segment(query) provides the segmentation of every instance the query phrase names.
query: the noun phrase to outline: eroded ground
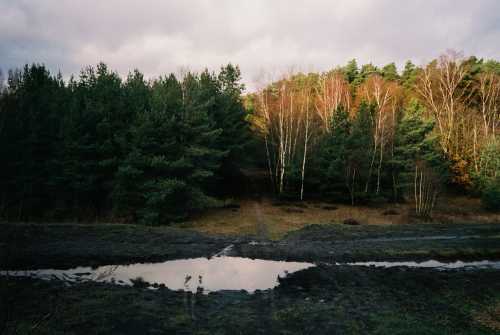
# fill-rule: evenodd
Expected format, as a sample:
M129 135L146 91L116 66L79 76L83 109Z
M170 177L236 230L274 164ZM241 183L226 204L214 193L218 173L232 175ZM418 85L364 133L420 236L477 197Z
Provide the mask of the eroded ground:
M66 268L82 265L96 265L159 261L172 259L213 256L224 250L227 255L279 260L314 261L318 266L291 274L275 288L250 294L243 291L221 291L206 295L160 288L156 290L92 282L70 285L62 281L45 281L29 279L0 277L0 331L9 334L276 334L498 334L500 321L500 271L491 269L438 271L430 269L392 268L388 269L346 266L332 266L324 263L364 260L489 259L500 260L500 225L480 223L380 225L369 224L354 226L339 224L310 225L286 234L281 240L272 240L257 234L234 236L208 235L185 229L163 227L157 228L124 225L26 224L2 224L0 237L1 269Z
M500 290L500 275L498 271L463 272L437 272L429 270L391 270L335 267L320 267L293 274L276 289L249 294L242 292L220 292L207 295L176 292L166 289L152 290L94 283L86 283L69 288L62 283L27 280L8 281L0 278L6 299L1 302L7 305L8 333L29 334L213 334L472 334L497 334L499 294Z

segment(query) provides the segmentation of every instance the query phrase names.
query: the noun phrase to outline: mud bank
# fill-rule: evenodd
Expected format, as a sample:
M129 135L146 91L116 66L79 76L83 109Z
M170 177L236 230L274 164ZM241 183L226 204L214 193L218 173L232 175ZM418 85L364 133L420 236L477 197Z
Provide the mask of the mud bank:
M324 225L312 225L288 235L283 240L275 241L258 239L254 236L231 237L206 235L186 230L166 227L153 228L129 225L99 224L88 225L62 224L1 224L0 245L0 269L69 268L79 266L155 262L185 258L209 257L223 253L228 256L295 261L319 262L394 261L453 260L500 260L500 225L486 224L411 225L389 226L346 226L338 224Z
M271 290L255 291L252 295L242 291L223 291L207 294L172 291L166 288L154 290L91 282L67 287L64 282L0 278L1 299L2 325L8 334L30 334L35 331L39 334L154 334L162 333L189 334L420 334L496 334L495 316L500 306L500 271L483 270L471 272L456 270L441 272L428 269L385 269L347 266L340 267L318 266L294 273L281 280L279 286Z

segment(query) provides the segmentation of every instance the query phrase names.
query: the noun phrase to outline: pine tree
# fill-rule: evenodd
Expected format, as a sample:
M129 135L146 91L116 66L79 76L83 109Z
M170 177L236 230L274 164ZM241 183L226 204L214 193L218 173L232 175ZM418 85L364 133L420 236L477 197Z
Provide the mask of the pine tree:
M145 224L160 224L184 218L192 212L216 205L217 201L206 193L207 186L225 153L214 147L221 130L214 127L214 122L208 117L206 100L202 99L203 92L198 77L188 73L181 84L173 75L160 79L152 84L151 110L141 113L132 130L131 152L118 170L116 187L113 193L117 210L132 216Z
M372 156L373 144L373 138L372 134L373 130L372 121L375 106L362 102L359 108L355 119L353 123L351 132L347 142L348 153L346 163L346 183L348 187L351 199L351 205L360 202L367 202L369 195L365 186L367 185L369 176L370 158Z
M125 108L122 82L117 73L111 72L105 64L99 63L96 68L88 67L81 71L78 82L71 80L68 86L72 97L67 118L65 122L65 177L72 195L71 206L77 211L87 209L95 215L101 215L111 207L111 200L110 196L114 182L114 176L117 170L119 163L125 155L124 140L127 136L127 132L134 117L131 108Z
M217 171L217 183L220 185L233 185L242 183L240 168L246 164L251 163L250 158L247 151L251 142L251 136L249 124L247 120L247 114L243 104L242 97L244 85L240 83L241 79L241 73L239 67L229 64L221 68L221 69L215 81L217 85L216 107L210 115L213 119L217 128L223 130L217 140L217 148L222 151L226 151L227 154L222 161L220 167ZM226 193L230 190L233 187L226 187Z
M417 74L417 69L413 63L409 60L405 63L401 78L403 86L408 89L412 88L414 85L416 80Z
M448 167L442 153L439 149L438 140L432 133L434 126L434 122L423 117L424 109L417 101L413 100L410 105L406 110L403 118L396 129L393 159L390 162L396 181L394 193L401 195L405 194L411 197L418 197L417 214L427 216L429 215L435 202L439 186L446 178ZM417 182L423 182L421 178L425 178L426 182L425 189L415 184ZM419 201L428 201L428 203L422 205ZM416 186L421 194L417 194ZM418 208L423 205L426 208ZM421 214L419 210L423 210Z
M393 62L386 65L382 68L382 76L387 80L391 81L395 81L399 79L399 75L397 69L397 68L394 62Z
M8 216L23 219L37 218L47 214L47 209L53 208L57 197L57 176L59 172L58 157L58 147L61 141L59 120L63 112L64 85L60 76L51 76L48 70L42 65L25 66L22 71L10 72L9 81L9 87L3 98L2 128L0 130L0 153L5 159L1 167L0 182L2 190L3 206L12 209Z
M358 77L359 73L358 65L357 64L356 59L352 59L352 60L348 62L348 64L344 67L344 71L346 76L349 83L353 83L356 79Z
M370 75L377 74L381 74L378 68L372 64L370 63L368 64L363 64L361 68L358 75L353 82L353 86L358 86L364 82Z
M326 133L319 145L317 163L317 170L313 174L319 176L318 186L321 192L324 196L333 200L348 201L351 199L345 197L348 190L347 186L349 181L347 179L347 160L349 153L349 140L351 129L351 124L348 113L342 108L338 108L333 115L330 127L330 131Z

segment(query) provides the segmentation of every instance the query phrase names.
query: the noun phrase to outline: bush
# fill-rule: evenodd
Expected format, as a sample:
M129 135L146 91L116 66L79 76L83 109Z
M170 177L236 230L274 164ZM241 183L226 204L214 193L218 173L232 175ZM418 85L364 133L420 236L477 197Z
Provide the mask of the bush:
M473 174L475 186L477 190L482 191L487 185L495 184L495 180L499 178L500 164L500 141L494 138L487 143L484 147L481 153L479 163L479 171Z
M500 141L493 137L485 146L481 154L479 164L479 172L474 175L474 179L476 188L480 193L483 206L487 209L493 211L500 211L500 173L499 175L500 167Z
M496 179L487 185L484 186L481 196L481 200L483 205L486 209L491 211L500 212L500 177L497 177Z

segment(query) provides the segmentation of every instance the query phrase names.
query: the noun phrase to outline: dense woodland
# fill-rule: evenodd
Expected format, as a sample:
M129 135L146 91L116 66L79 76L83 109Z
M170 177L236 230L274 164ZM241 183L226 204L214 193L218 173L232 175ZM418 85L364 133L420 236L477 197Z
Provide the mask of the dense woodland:
M218 204L216 197L221 188L239 167L234 162L240 162L250 137L249 129L241 99L242 87L238 68L231 65L224 67L217 74L206 71L200 74L186 73L180 80L172 74L147 82L139 71L134 71L124 80L104 64L82 70L78 79L71 78L66 84L60 77L51 75L45 67L40 65L25 66L23 70L9 71L7 87L3 89L1 104L0 148L3 159L1 178L1 212L4 217L17 220L78 218L87 219L112 214L115 218L153 224L170 221Z
M481 197L485 208L500 209L500 62L493 60L484 60L449 52L420 68L408 61L400 73L394 63L379 68L369 64L358 66L355 60L325 73L290 73L252 93L245 94L238 66L226 65L217 72L186 73L179 77L172 74L148 80L137 70L123 79L104 64L84 68L78 76L65 81L42 65L35 64L11 71L0 81L0 217L9 220L88 220L105 217L120 221L159 224L180 220L207 208L221 206L225 197L236 195L244 166L266 170L275 196L295 200L318 198L349 203L353 205L391 201L412 203L416 215L429 217L442 191L453 189Z

